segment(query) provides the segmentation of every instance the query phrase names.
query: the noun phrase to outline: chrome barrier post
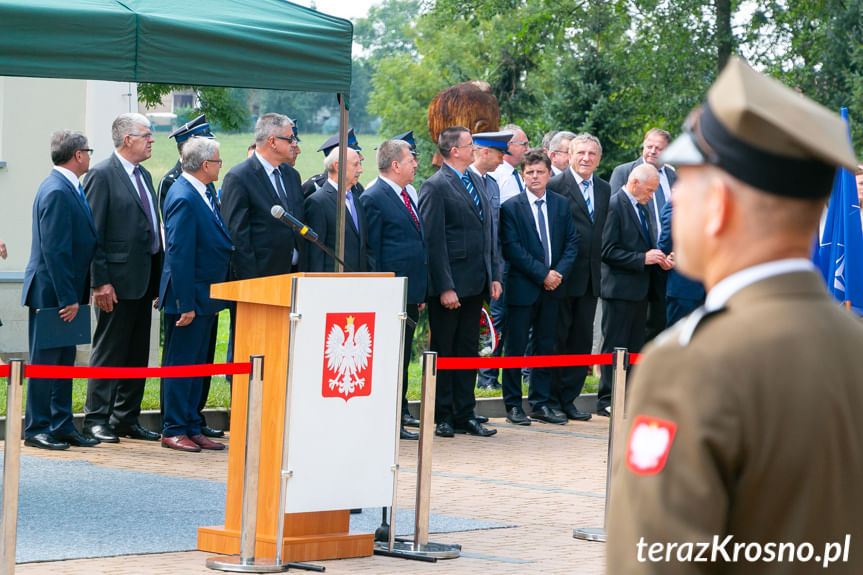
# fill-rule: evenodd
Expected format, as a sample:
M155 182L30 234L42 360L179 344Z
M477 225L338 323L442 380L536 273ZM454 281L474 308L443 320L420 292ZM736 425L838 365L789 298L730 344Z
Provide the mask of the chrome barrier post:
M419 448L417 471L416 501L414 535L414 541L394 538L394 530L391 526L388 551L375 553L426 561L456 558L460 555L461 546L457 544L443 544L428 541L428 528L431 486L432 452L435 425L434 420L434 410L436 389L437 353L428 351L423 354L422 398L421 403Z
M603 526L598 528L577 528L573 530L573 538L589 541L606 542L605 525L607 521L610 496L610 483L612 468L614 445L617 432L615 423L619 419L620 429L625 422L625 396L627 371L629 367L629 355L626 348L615 348L613 354L613 375L611 415L609 425L609 434L607 464L606 491Z
M22 433L22 406L23 360L13 358L10 362L10 373L7 383L7 397L2 497L2 517L0 517L0 575L14 575L15 569L16 540L20 468L20 457Z
M244 460L244 472L241 517L240 548L240 556L220 556L207 559L206 566L212 569L232 572L255 573L267 573L284 571L288 568L270 558L255 558L257 516L258 480L260 461L262 404L263 370L263 355L250 356L252 368L248 390L246 438Z

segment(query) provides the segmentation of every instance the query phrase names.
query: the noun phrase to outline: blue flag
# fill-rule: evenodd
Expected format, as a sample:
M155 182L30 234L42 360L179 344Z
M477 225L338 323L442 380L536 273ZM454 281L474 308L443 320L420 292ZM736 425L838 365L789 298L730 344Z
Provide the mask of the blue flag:
M859 315L863 315L863 228L861 222L860 205L857 197L855 176L845 168L839 168L835 176L823 232L813 251L813 260L824 278L828 289L837 300L849 306ZM840 112L843 120L850 131L847 109L843 107Z

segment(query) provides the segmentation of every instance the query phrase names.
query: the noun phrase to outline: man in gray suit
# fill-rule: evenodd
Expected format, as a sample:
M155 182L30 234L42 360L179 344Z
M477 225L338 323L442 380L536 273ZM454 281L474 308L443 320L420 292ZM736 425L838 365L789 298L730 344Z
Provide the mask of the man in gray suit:
M158 292L163 252L156 198L151 176L140 164L151 156L152 136L149 119L139 113L125 113L117 117L112 125L113 154L90 170L83 185L92 212L98 240L91 271L91 277L97 321L90 358L91 367L146 367L148 363L152 306ZM89 379L83 433L104 442L118 442L119 436L158 441L160 435L141 426L138 421L145 380L141 379Z

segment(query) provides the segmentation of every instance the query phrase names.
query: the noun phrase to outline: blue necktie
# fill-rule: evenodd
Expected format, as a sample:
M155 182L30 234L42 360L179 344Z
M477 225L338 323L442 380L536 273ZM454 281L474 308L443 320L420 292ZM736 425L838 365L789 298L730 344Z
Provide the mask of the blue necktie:
M472 181L466 171L465 174L461 176L461 180L465 186L471 197L477 209L481 221L483 217L482 210L480 200Z
M512 172L514 177L516 181L520 192L524 192L524 188L521 181L520 177L519 177L517 169L514 168Z
M88 203L85 195L84 190L80 183L78 185L78 191L83 201L85 207L88 212L92 215L92 213Z
M542 206L545 200L541 199L537 199L535 202L537 209L537 220L540 233L540 237L545 256L544 260L547 267L550 267L551 261L550 247L548 235L546 228L546 221L545 216L542 210Z
M582 191L589 215L592 222L594 221L594 212L590 198L589 191L590 184L590 180L583 180L582 183L583 189Z
M358 221L353 195L351 190L348 190L346 194L346 199L349 209L349 211L353 221L355 229L359 232Z
M643 234L648 243L652 247L653 243L651 240L648 226L646 218L649 217L647 213L644 205L639 203L637 206L637 210L641 224Z

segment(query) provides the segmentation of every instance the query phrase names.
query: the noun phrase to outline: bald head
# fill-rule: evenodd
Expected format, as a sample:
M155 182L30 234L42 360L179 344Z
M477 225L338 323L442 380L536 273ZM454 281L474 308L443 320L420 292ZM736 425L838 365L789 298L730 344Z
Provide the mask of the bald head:
M640 204L646 204L653 196L653 194L659 185L659 175L657 169L647 163L636 166L630 173L626 185L626 191L630 193Z

